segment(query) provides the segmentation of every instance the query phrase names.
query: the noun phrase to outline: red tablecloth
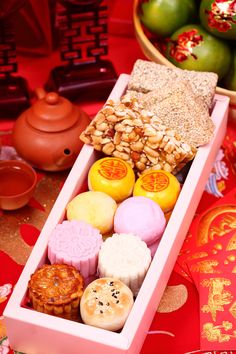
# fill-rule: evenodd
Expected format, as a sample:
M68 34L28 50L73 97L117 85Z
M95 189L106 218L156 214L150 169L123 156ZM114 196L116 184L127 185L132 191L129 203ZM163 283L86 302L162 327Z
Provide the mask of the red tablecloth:
M60 189L61 184L66 175L65 173L54 175L54 181L51 175L46 175L42 173L39 177L39 183L35 199L25 208L18 212L0 214L0 264L1 268L0 279L0 353L8 353L10 350L3 319L1 315L13 288L23 268L29 254L36 241L45 220ZM194 285L175 272L173 272L168 282L168 293L169 305L163 306L162 311L156 314L140 354L167 354L200 353L199 328L199 313L198 294ZM125 20L126 28L130 31L127 36L122 36L112 33L109 37L109 58L113 63L118 74L131 72L134 63L138 58L145 58L131 30L131 12ZM32 90L44 85L52 68L60 63L59 53L54 51L51 55L42 57L18 56L19 68L19 74L27 79L29 85ZM229 170L229 176L218 183L218 187L223 195L231 189L235 182L235 168L234 163L236 134L234 132L234 123L228 125L227 138L222 149L225 162ZM87 102L82 102L81 107L88 113L93 116L104 102L90 101L88 96ZM198 212L203 211L219 197L205 192L199 205ZM4 119L0 120L0 133L11 129L15 120ZM0 135L3 145L11 145L10 135ZM182 300L182 304L177 306L175 302L177 291ZM17 232L17 240L12 243L16 249L11 248L11 240ZM115 7L115 16L120 14L120 8ZM114 28L118 27L118 22L114 20ZM50 195L50 191L54 185L54 193ZM116 5L122 2L117 0ZM129 5L133 2L129 1Z

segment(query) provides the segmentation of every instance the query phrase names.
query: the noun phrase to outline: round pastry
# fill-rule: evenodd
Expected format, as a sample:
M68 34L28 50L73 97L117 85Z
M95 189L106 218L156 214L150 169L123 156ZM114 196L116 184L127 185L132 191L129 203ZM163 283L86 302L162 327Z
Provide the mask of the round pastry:
M96 161L92 166L89 171L88 176L88 185L90 190L99 191L105 192L113 198L116 202L120 202L132 195L134 185L135 181L135 175L133 170L131 166L125 161L119 158L111 157L106 157Z
M151 262L151 253L146 244L137 236L130 234L114 234L112 237L108 238L103 243L99 252L98 265L98 273L100 277L112 277L117 278L124 282L132 291L135 297L136 296L141 286L147 271Z
M136 197L131 197L122 202L118 207L114 219L114 231L117 233L131 233L135 235L140 237L148 245L153 243L162 236L166 224L166 220L163 212L159 205L152 200L146 197L140 196L134 196Z
M132 291L122 282L120 280L108 277L109 278L101 278L97 279L88 285L85 290L81 299L80 306L80 311L81 317L84 323L90 325L112 331L118 331L123 327L133 305L134 301Z
M61 264L57 264L53 265L44 265L33 273L28 283L28 289L29 299L33 308L37 311L60 317L74 320L78 319L79 311L79 305L82 294L83 294L84 282L83 278L79 272L72 266Z
M180 184L177 178L172 174L168 172L161 170L152 170L148 171L139 177L136 182L134 187L133 194L135 196L144 196L149 198L153 200L160 205L164 213L168 212L168 211L172 210L177 200L178 196L180 192Z
M101 234L106 234L112 231L113 227L114 215L117 208L117 205L114 199L105 193L98 191L90 191L79 194L75 197L67 204L66 211L68 220L75 220L84 221L90 224L94 227L100 230Z
M76 221L78 220L68 221L66 220L57 225L50 236L48 244L48 257L51 263L51 264L62 263L74 266L81 274L85 278L95 275L97 270L98 254L101 245L103 241L99 230L83 221Z

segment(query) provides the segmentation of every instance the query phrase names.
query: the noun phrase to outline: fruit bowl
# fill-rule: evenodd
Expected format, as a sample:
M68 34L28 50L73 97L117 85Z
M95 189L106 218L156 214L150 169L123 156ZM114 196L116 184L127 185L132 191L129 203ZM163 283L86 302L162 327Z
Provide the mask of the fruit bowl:
M139 6L139 0L134 0L133 7L133 17L134 29L137 40L145 56L150 60L160 64L165 65L169 67L175 68L175 65L170 62L154 45L149 39L145 33L145 32L141 23L138 12ZM236 91L228 90L224 88L217 86L216 91L219 94L228 96L230 99L230 103L232 109L233 107L235 117L236 119Z

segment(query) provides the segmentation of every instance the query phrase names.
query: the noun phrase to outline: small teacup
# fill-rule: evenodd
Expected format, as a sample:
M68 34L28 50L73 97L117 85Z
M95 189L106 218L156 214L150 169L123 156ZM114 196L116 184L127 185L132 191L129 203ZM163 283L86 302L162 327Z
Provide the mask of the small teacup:
M20 208L26 205L34 194L35 189L37 181L37 175L34 169L28 164L20 160L2 160L0 163L0 209L7 210L15 210Z

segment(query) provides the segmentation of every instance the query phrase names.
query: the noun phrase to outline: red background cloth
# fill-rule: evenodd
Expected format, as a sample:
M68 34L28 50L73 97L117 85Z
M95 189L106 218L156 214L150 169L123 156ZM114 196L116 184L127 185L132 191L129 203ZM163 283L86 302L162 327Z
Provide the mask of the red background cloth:
M199 327L199 313L198 294L194 285L173 271L168 283L168 286L183 285L187 288L188 294L187 300L184 305L177 310L169 313L157 313L154 319L140 354L179 354L200 352ZM22 17L18 18L16 25L25 27L18 36L19 45L18 58L18 74L24 77L27 81L31 91L38 87L42 87L47 80L51 69L60 64L60 56L58 51L53 49L53 39L50 30L50 18L48 9L46 13L42 11L42 6L48 7L48 2L37 2L32 0L28 6L28 12L22 9ZM110 18L109 43L109 58L112 62L118 75L122 73L130 73L136 60L145 58L135 38L132 23L132 0L111 1L109 3ZM1 267L0 278L0 316L11 293L8 291L6 296L3 295L6 283L14 286L23 268L4 252L0 250L0 263ZM28 225L21 229L21 234L25 242L34 246L40 231ZM88 96L86 100L79 105L92 117L105 102L91 101ZM30 27L28 20L30 11L33 11L36 21L39 25L27 40L25 36L25 29ZM203 210L212 202L217 198L210 195L205 192L198 210ZM0 330L1 341L0 352L6 353L9 349L4 330L1 323ZM0 124L0 132L11 129L14 123L14 119L1 119ZM234 128L229 127L228 133L233 146L234 138ZM1 139L3 144L10 144L7 136ZM38 40L33 47L30 43L34 40L34 35ZM227 181L227 189L231 189L231 182ZM44 42L42 38L48 38ZM3 213L0 217L5 218ZM232 167L231 174L233 176Z

